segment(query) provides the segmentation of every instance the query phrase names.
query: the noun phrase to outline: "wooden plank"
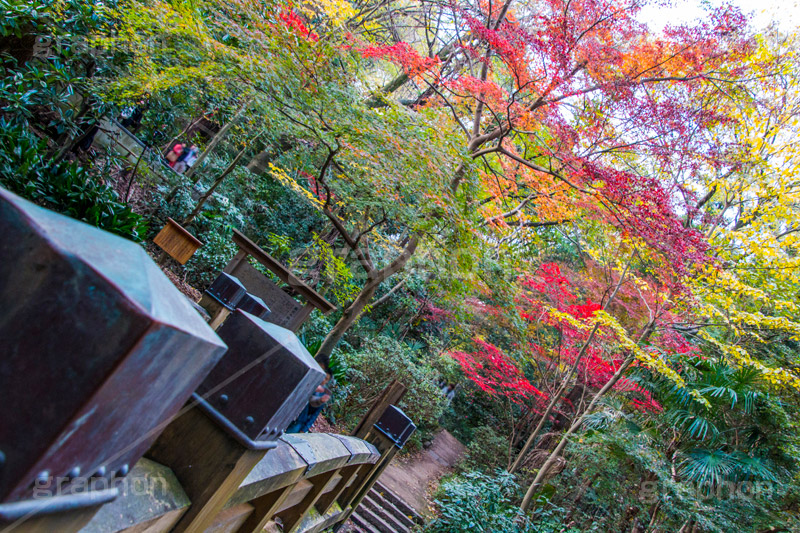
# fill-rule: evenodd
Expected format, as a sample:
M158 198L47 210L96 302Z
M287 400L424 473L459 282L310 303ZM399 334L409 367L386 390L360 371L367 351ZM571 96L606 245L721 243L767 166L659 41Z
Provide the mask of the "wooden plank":
M266 526L278 512L287 510L300 504L314 488L314 484L303 479L297 485L288 486L251 501L255 511L236 533L261 533ZM323 488L323 494L330 491L342 479L337 473L329 482L327 486Z
M206 310L210 317L209 324L211 328L216 330L224 321L230 313L230 310L228 309L215 299L205 292L199 301L199 305Z
M224 267L223 272L233 275L233 273L236 268L241 262L247 258L248 254L246 251L239 249L233 259Z
M309 481L304 479L299 481L297 484L292 487L292 490L282 504L281 504L276 511L277 515L299 504L314 488L313 484Z
M357 509L361 502L367 495L383 472L388 466L393 458L399 450L397 447L392 447L385 455L383 459L375 466L377 466L369 475L369 476L361 486L355 498L349 504L350 509L343 514L342 522L346 521L352 513Z
M337 469L319 475L309 480L313 487L301 502L280 515L283 522L285 533L292 533L300 523L305 516L313 507L324 490L328 487L329 483L338 473Z
M381 394L353 432L352 436L366 440L366 435L378 421L389 405L396 405L400 401L407 391L406 387L397 380L393 380Z
M116 533L167 533L173 528L175 524L185 512L188 508L183 508L174 510L145 522L141 523L119 531Z
M181 264L185 264L203 244L185 229L172 219L168 218L167 223L155 237L153 242Z
M343 511L336 506L327 513L321 516L311 524L309 524L305 521L301 523L302 533L316 533L329 530L330 527L338 523L343 513Z
M382 450L382 456L380 461L374 465L370 465L372 468L362 475L359 471L359 476L351 486L347 488L344 494L339 498L338 502L344 511L338 519L340 525L348 520L350 516L358 507L363 499L368 493L399 450L388 438L378 432L372 432L373 439L372 443Z
M261 533L272 518L284 503L288 497L294 490L294 486L288 486L283 488L262 496L250 502L254 510L248 518L240 527L237 533Z
M275 449L270 451L252 470L226 505L230 506L251 501L280 489L293 485L302 478L308 466L291 446L279 440Z
M369 464L358 465L355 473L352 477L352 481L345 487L337 498L337 501L341 508L345 508L349 506L351 501L356 497L360 489L369 477L370 472L375 468L375 465Z
M219 513L210 527L202 533L233 533L237 532L245 521L248 520L254 511L253 505L248 504L243 504L227 509Z
M312 303L308 303L300 309L289 321L286 326L286 328L293 332L297 331L311 314L315 307Z
M208 528L248 474L267 452L247 449L222 430L198 408L189 410L172 421L149 451L148 456L172 469L192 503L191 507L176 525L173 531L177 533L186 531L201 532Z
M304 304L288 294L261 272L245 261L241 261L230 274L236 277L244 286L248 292L262 299L269 308L271 312L265 320L289 329L289 325L297 314L303 309Z
M226 307L222 307L219 311L209 322L209 327L216 331L221 326L231 313Z
M328 301L316 291L294 275L290 270L263 250L251 240L239 231L234 229L234 235L233 239L239 248L255 258L256 260L278 276L283 282L288 284L291 288L301 294L307 301L325 314L337 309L335 305Z
M317 511L322 515L325 515L334 503L344 491L356 478L358 468L362 465L354 465L342 468L339 482L329 491L322 494L316 504Z

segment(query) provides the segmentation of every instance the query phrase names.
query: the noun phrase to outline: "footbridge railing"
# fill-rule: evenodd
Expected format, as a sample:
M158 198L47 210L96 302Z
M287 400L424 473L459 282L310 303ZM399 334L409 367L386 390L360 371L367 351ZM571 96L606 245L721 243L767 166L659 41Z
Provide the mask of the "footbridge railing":
M283 436L277 446L263 457L235 490L203 531L260 532L272 522L279 523L284 531L309 532L320 531L336 524L343 519L350 506L345 491L355 495L359 483L369 479L368 474L380 466L381 453L375 446L355 437L317 433ZM122 494L118 499L102 507L86 526L81 529L81 533L132 532L164 532L172 530L189 509L191 503L177 480L165 466L144 458L131 472Z
M0 187L0 337L3 341L0 375L0 532L60 532L64 533L259 532L273 523L286 532L315 532L344 522L416 427L394 406L406 390L399 382L391 384L351 436L327 434L284 435L284 429L296 418L326 374L294 334L313 306L325 312L334 307L304 284L286 291L274 283L264 284L247 268L244 283L226 272L207 299L215 328L210 326L137 244L33 205ZM240 252L233 260L241 265L250 255L263 264L272 260L237 233ZM284 298L271 298L278 292L302 295L306 303L293 305ZM273 300L293 313L289 318L272 315L269 305ZM282 271L277 277L291 286L295 278Z

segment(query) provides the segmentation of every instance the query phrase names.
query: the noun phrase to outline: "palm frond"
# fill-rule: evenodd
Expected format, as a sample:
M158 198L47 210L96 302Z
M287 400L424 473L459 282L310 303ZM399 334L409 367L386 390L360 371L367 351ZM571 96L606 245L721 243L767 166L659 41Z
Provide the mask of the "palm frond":
M713 422L701 414L684 409L676 409L670 413L669 418L673 423L691 437L698 440L716 439L719 434L719 430Z
M707 485L711 487L716 487L725 482L730 478L736 467L736 462L732 459L730 455L721 450L693 449L685 454L685 459L680 463L679 474L687 480L702 486Z

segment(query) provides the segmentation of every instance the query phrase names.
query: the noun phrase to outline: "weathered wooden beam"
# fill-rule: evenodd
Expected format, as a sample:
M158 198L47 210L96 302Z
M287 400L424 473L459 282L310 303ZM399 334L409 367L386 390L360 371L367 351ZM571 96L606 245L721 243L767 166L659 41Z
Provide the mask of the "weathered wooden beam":
M336 309L336 306L327 300L316 291L294 275L288 268L267 253L251 240L238 230L234 229L234 233L233 240L240 249L253 257L272 272L280 279L305 298L307 302L326 314ZM226 273L229 269L226 267Z
M372 444L380 451L381 455L380 459L376 463L362 465L359 469L353 482L342 493L337 500L342 509L350 508L355 509L360 501L360 496L366 493L382 471L381 466L389 463L396 453L398 449L387 437L380 433L375 431L370 431L367 436Z
M169 281L140 245L32 204L0 188L0 251L0 336L3 348L0 376L0 454L0 529L23 530L19 520L43 519L40 531L73 531L119 493L113 484L127 475L161 431L223 355L226 346L205 323L187 299ZM55 518L59 513L73 517Z
M192 503L191 507L175 526L173 532L202 532L207 529L256 464L263 458L268 450L252 450L245 447L223 430L199 409L195 408L187 411L170 424L148 453L149 458L171 467Z
M292 533L296 527L313 507L323 492L328 486L330 481L338 474L338 470L333 470L319 475L309 480L312 484L312 488L302 501L298 504L279 515L283 522L285 533Z
M312 303L308 303L299 310L297 312L285 326L292 331L297 331L300 327L307 319L313 311L315 307Z
M293 484L264 495L249 502L254 509L248 518L237 531L237 533L261 533L268 523L281 507L294 489Z
M219 513L212 524L204 533L233 533L239 531L243 524L252 516L254 509L251 504L242 504L238 506L226 509Z
M292 490L286 499L279 507L276 512L277 515L300 504L307 495L312 492L314 486L310 481L303 479L293 486Z
M144 531L151 533L168 532L187 510L191 503L173 472L168 467L142 457L134 466L124 481L120 483L120 496L115 500L103 506L87 525L78 533L106 533L110 531L121 533L138 533Z
M363 468L359 472L355 482L343 492L338 501L343 510L335 531L339 529L342 525L357 508L393 458L417 428L403 412L391 404L384 411L379 419L366 433L364 439L373 444L381 453L381 459L368 470Z
M384 454L381 459L366 476L356 492L354 492L355 496L349 501L341 519L340 524L344 523L360 504L372 488L391 461L399 450L397 446L391 446Z
M378 449L361 440L347 436L314 433L310 434L287 435L278 441L278 447L272 451L254 468L228 503L228 507L249 501L256 509L240 529L239 533L260 532L276 515L295 507L313 490L314 486L309 480L315 481L323 474L334 472L317 496L317 500L314 505L321 516L331 509L331 503L352 478L351 472L357 470L365 462L369 467L380 458ZM324 521L334 520L331 514ZM312 510L306 510L306 515Z
M348 486L356 480L358 470L361 465L353 465L341 469L341 478L335 487L331 490L321 495L316 504L316 508L321 515L326 514Z

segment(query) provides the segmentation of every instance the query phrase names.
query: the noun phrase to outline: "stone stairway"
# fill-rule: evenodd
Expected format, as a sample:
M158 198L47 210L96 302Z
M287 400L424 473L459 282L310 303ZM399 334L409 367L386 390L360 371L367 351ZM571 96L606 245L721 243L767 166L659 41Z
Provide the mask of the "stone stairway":
M362 533L405 533L414 531L425 522L422 517L399 497L384 486L378 481L362 501L358 509L352 514L350 519L356 530Z

